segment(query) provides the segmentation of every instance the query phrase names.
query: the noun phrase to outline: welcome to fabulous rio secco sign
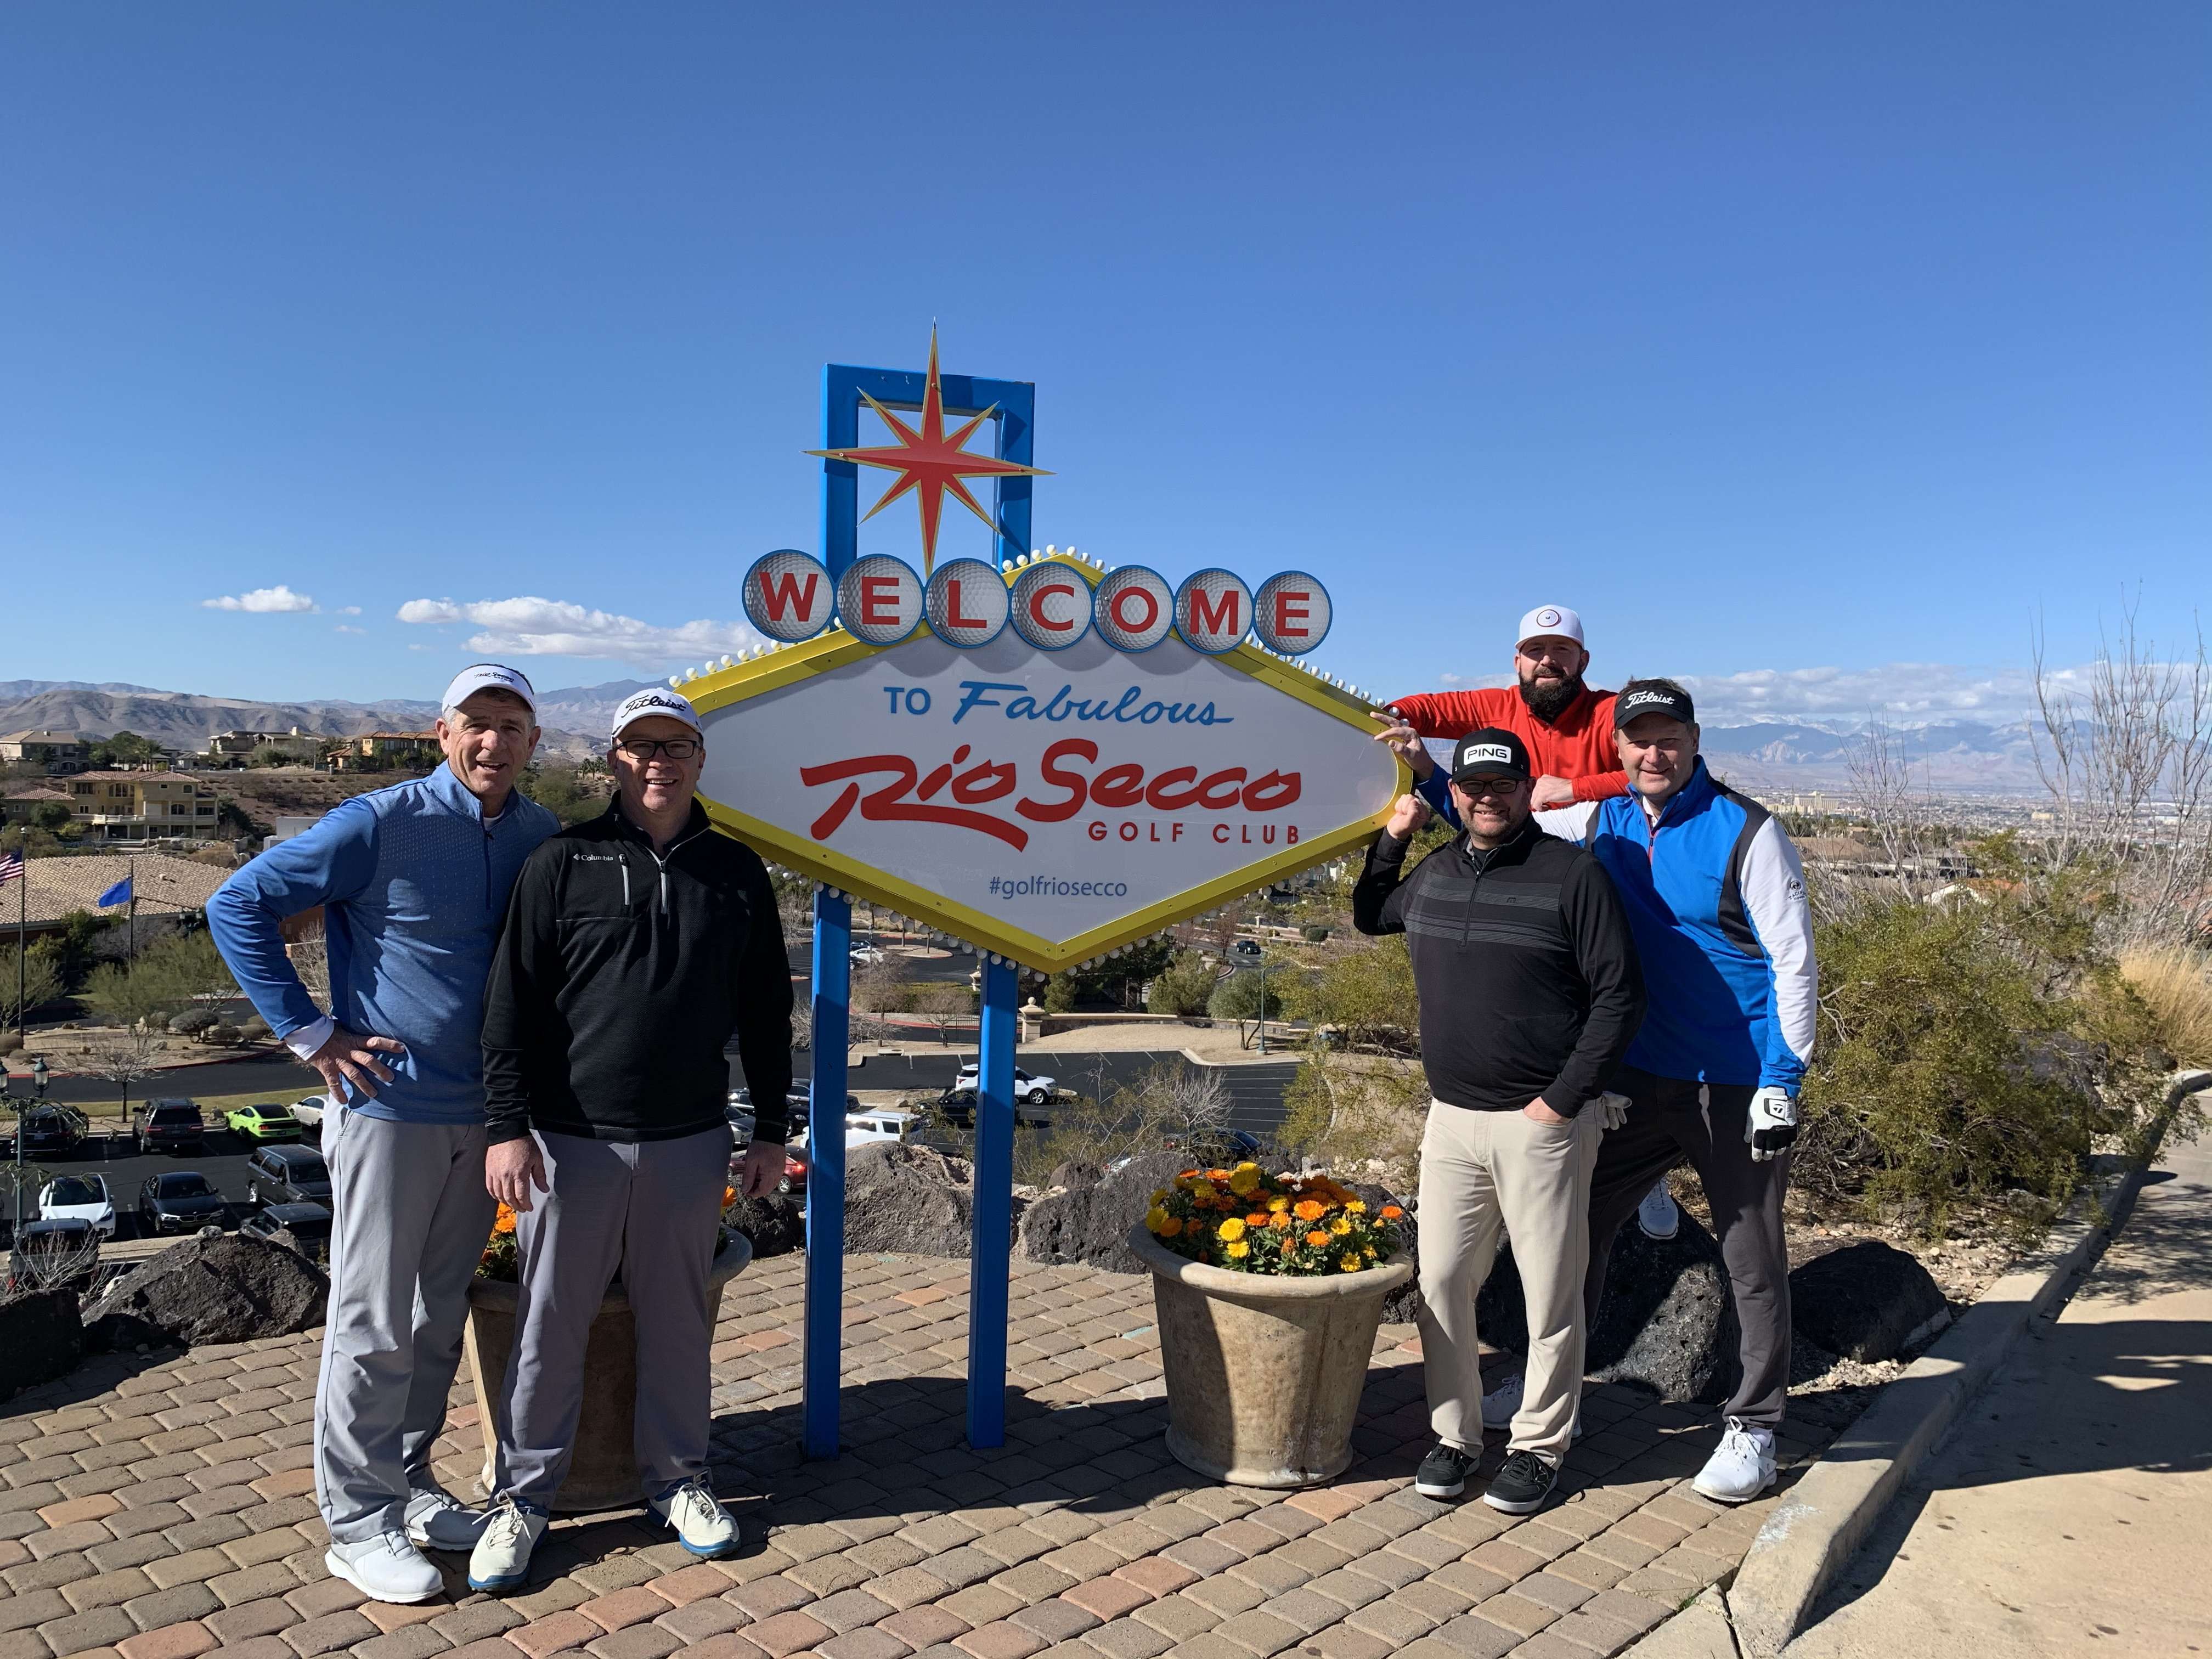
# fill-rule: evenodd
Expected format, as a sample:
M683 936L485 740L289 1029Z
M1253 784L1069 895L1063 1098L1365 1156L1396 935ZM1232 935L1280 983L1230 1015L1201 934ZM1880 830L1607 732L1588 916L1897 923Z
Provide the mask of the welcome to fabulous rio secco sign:
M745 576L744 603L757 629L793 645L685 684L710 738L701 791L714 820L781 861L1041 972L1081 963L1364 842L1407 781L1394 757L1371 741L1370 705L1285 659L1327 632L1330 602L1320 584L1297 572L1279 574L1253 590L1227 570L1200 571L1176 590L1144 566L1108 570L1069 552L1025 561L1004 572L976 559L947 562L925 583L902 561L878 556L855 562L840 583L806 554L781 551L759 561Z
M848 1076L850 893L866 896L983 951L969 1309L967 1437L977 1448L1004 1444L1018 964L1048 973L1095 957L1364 843L1411 780L1395 756L1372 741L1371 703L1303 665L1332 621L1328 594L1304 572L1279 572L1253 587L1228 569L1204 568L1174 586L1151 568L1029 551L1034 386L939 373L933 333L927 374L828 364L823 388L823 559L786 550L760 558L744 576L744 606L769 647L673 681L697 708L709 738L699 794L716 825L816 880L811 1100L844 1100ZM803 1443L811 1457L838 1453L845 1156L842 1113L809 1112ZM857 556L857 477L864 465L897 475L872 514L910 493L920 508L921 570L890 556ZM934 560L946 496L993 526L997 560ZM863 405L881 419L891 441L862 447L857 421ZM969 478L993 481L988 511L967 489ZM990 422L991 453L965 447Z

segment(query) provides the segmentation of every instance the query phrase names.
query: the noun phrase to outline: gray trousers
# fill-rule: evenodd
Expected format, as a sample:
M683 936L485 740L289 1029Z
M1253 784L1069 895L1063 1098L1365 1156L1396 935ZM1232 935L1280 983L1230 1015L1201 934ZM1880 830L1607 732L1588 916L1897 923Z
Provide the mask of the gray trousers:
M1611 1085L1632 1102L1625 1125L1602 1136L1589 1200L1589 1258L1584 1292L1586 1317L1594 1328L1615 1234L1659 1176L1686 1156L1698 1175L1710 1206L1741 1328L1741 1379L1723 1414L1771 1429L1784 1421L1790 1364L1791 1319L1783 1207L1790 1154L1764 1163L1753 1161L1744 1130L1753 1086L1681 1082L1624 1066Z
M489 1233L496 1206L484 1187L484 1127L394 1122L336 1106L325 1119L321 1147L332 1182L333 1218L330 1244L331 1291L317 1395L314 1450L318 1504L333 1542L356 1543L400 1528L409 1492L436 1484L428 1468L459 1362L470 1285Z
M635 1456L646 1494L659 1498L704 1471L709 1435L711 1325L707 1314L707 1288L732 1149L727 1130L720 1127L672 1140L627 1143L539 1133L549 1188L517 1221L520 1271L515 1349L503 1389L495 1480L496 1494L546 1510L568 1471L583 1401L585 1357L592 1324L611 1282L620 1276L633 1312L636 1341Z

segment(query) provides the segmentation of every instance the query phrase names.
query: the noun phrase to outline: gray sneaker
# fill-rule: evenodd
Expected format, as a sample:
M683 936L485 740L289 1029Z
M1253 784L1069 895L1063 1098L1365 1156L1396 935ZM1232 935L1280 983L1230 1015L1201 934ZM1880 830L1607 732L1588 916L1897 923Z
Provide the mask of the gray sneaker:
M489 1510L471 1510L441 1488L419 1489L410 1495L404 1510L405 1529L410 1541L417 1547L456 1552L473 1550L489 1517Z

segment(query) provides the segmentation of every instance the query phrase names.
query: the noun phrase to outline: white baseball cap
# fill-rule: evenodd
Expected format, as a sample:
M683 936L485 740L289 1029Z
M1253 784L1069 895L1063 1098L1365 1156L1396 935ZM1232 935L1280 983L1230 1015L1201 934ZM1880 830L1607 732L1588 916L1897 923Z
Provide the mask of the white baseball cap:
M1516 646L1532 638L1552 636L1570 638L1578 645L1586 645L1582 621L1576 611L1561 606L1540 605L1526 613L1522 618L1516 638Z
M441 706L441 709L458 708L468 696L478 691L489 690L502 690L520 698L535 718L537 711L534 690L527 678L518 671L495 663L479 663L463 670L447 687Z
M703 731L695 708L689 700L672 690L649 687L631 694L618 705L613 718L610 742L618 742L628 727L641 719L657 716L677 720L703 737Z

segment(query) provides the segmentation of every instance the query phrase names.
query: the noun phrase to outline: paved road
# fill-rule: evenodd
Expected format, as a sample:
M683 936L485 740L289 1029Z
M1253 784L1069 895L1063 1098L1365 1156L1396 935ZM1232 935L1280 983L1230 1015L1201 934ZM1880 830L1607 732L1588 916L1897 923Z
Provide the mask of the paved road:
M2205 1579L2206 1540L2212 1537L2212 1146L2168 1148L2116 1240L2055 1322L2038 1328L1918 1479L1892 1506L1822 1607L1818 1622L1785 1650L1790 1659L1892 1659L1908 1654L1972 1654L1976 1659L2058 1659L2058 1656L2173 1656L2212 1650Z

